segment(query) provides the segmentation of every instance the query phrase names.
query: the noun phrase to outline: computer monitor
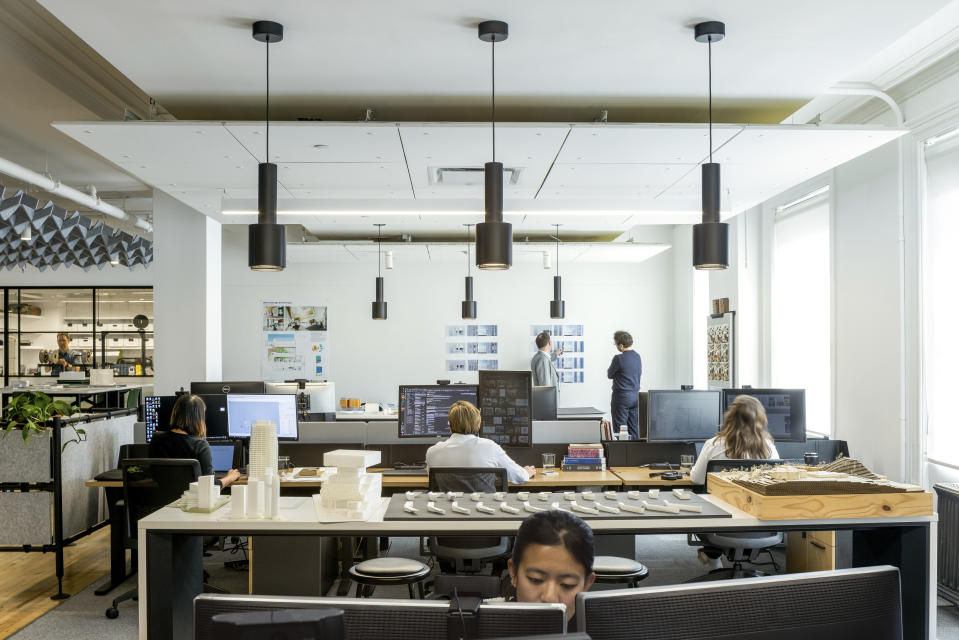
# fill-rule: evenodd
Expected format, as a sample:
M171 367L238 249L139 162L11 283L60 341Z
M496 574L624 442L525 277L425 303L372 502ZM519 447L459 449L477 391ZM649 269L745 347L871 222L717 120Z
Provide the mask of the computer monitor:
M266 394L228 394L227 400L229 436L233 438L250 438L253 423L260 420L268 420L276 423L278 440L298 440L298 423L296 409L296 397L292 395Z
M210 449L213 468L214 472L221 472L228 471L233 468L234 459L236 448L233 443L228 444L211 444Z
M301 421L319 421L334 420L337 407L337 401L334 382L305 382L302 387L296 382L266 382L265 387L266 394L295 394L297 398L297 412Z
M641 588L578 593L576 597L576 631L587 633L593 640L624 640L636 638L695 638L699 640L796 640L806 638L821 640L846 640L850 638L868 638L872 640L903 640L899 570L889 566L871 567ZM726 612L721 617L705 621L701 612ZM737 615L747 605L756 615Z
M223 394L198 394L203 400L206 406L205 419L207 435L207 439L229 438L229 431L227 409L227 395Z
M449 601L334 597L270 596L227 594L201 594L194 599L194 637L203 640L218 637L211 634L212 619L216 614L246 611L265 611L301 608L336 608L344 611L344 639L349 640L367 640L374 635L392 640L422 640L430 638L464 637L484 639L529 635L562 634L566 629L566 610L562 605L553 603L482 603L474 616L464 607L462 617Z
M477 405L477 385L401 385L399 389L398 412L398 434L400 438L423 437L445 437L451 434L448 418L449 409L456 401L465 401Z
M172 414L172 410L176 400L176 396L145 396L144 401L144 419L146 427L146 442L149 443L152 439L154 433L158 430L170 430L170 418Z
M723 393L723 403L724 411L729 408L734 399L740 395L749 395L759 400L765 409L767 417L767 429L776 442L806 442L805 405L805 389L757 389L747 388L745 389L726 389Z
M557 420L557 389L553 386L534 386L531 388L532 414L532 420Z
M691 442L704 441L717 435L721 418L720 408L721 398L721 390L688 390L649 390L648 395L648 441L670 441Z
M478 399L482 417L481 424L481 435L505 446L532 446L532 414L531 407L532 383L530 371L496 371L480 370L478 377L479 384Z
M261 394L265 393L265 383L262 381L227 381L217 382L191 382L190 388L191 393L203 395L204 394L229 394L233 393L248 394Z

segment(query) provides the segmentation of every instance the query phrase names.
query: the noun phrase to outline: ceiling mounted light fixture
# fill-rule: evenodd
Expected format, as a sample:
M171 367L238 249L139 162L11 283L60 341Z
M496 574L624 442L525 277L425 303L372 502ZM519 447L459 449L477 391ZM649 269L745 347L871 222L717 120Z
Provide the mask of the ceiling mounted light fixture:
M465 298L462 302L462 319L476 319L477 315L477 306L476 302L473 298L473 278L471 275L471 270L470 241L471 243L470 230L473 224L466 224L467 230L467 274L465 278Z
M378 223L373 226L378 226L377 246L378 274L375 283L375 299L372 303L372 319L377 320L387 320L387 303L384 299L384 282L381 273L380 251L381 241L381 234L383 223Z
M492 147L492 161L485 163L485 221L476 225L477 229L476 242L476 264L481 270L505 270L510 268L512 263L512 225L503 221L503 181L504 175L502 163L496 162L495 149L495 43L505 41L508 36L508 23L500 21L483 21L478 26L478 36L480 40L491 43L492 68L491 113Z
M282 271L286 264L286 239L285 226L276 223L277 192L277 165L270 162L269 145L269 125L270 121L269 106L269 45L283 40L283 25L269 21L256 21L252 27L252 35L255 40L266 43L266 161L258 164L258 223L249 225L249 241L248 260L250 269L258 271Z
M553 279L553 284L554 294L553 299L550 303L550 315L551 319L563 319L565 316L565 303L562 299L562 282L559 273L559 230L560 224L555 224L556 230L555 234L556 248L556 274Z
M695 41L708 43L709 111L709 162L702 165L702 222L693 226L693 260L695 269L708 270L728 269L728 224L720 222L720 200L721 192L720 165L712 161L713 146L712 133L712 93L711 48L712 43L721 41L725 36L725 24L718 21L701 22L695 26Z
M32 225L28 222L21 233L20 238L22 242L32 242Z

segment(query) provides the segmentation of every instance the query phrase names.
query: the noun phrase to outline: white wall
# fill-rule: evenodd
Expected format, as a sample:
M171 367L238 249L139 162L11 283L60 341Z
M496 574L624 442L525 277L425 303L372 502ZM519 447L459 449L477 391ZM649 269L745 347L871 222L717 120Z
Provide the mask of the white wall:
M223 379L260 379L260 303L268 299L292 299L329 305L331 379L336 383L338 395L395 403L397 384L427 384L443 377L473 382L476 374L456 375L444 372L445 325L459 323L465 265L449 263L410 264L397 260L396 269L383 272L390 319L376 322L370 318L376 271L375 259L349 264L289 263L283 273L258 273L248 270L246 230L225 230L223 242ZM562 272L568 322L585 324L586 384L562 385L562 406L594 406L608 410L610 384L604 373L613 354L612 333L620 328L631 332L644 362L643 389L677 386L674 370L676 344L684 341L674 333L674 286L672 250L639 264L564 264ZM500 369L529 369L529 324L548 323L553 271L544 271L539 264L521 264L501 273L473 271L480 322L500 324Z

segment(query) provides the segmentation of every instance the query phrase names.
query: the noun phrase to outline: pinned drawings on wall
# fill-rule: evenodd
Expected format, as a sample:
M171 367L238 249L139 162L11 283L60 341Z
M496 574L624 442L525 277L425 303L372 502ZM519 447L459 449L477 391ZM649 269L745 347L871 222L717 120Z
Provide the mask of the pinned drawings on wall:
M707 357L708 387L713 388L735 388L734 351L734 321L735 311L719 314L711 314L707 320Z
M329 333L327 305L303 305L288 301L264 301L261 306L262 357L261 362L261 372L264 381L282 381L300 378L317 381L329 380Z
M563 350L557 357L555 363L561 384L583 384L585 380L585 356L584 325L580 324L543 324L530 325L530 357L536 352L535 337L544 331L550 333L553 350Z
M498 370L499 361L498 324L458 324L445 326L445 372L476 372L480 370Z

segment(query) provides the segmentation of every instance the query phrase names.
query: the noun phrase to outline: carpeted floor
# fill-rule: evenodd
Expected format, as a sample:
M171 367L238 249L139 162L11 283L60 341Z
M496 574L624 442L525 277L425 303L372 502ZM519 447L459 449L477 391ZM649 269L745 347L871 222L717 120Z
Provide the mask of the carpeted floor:
M45 640L56 637L65 637L74 640L99 640L106 637L119 640L135 640L137 636L137 602L129 600L119 605L120 616L116 619L107 619L104 614L112 598L136 586L136 576L107 596L99 597L92 594L97 585L90 586L12 636L16 640ZM687 546L685 537L676 535L637 536L636 558L650 568L650 575L641 585L648 586L680 583L706 572L698 560L694 549ZM248 584L248 572L225 568L223 562L243 558L242 554L215 551L211 557L205 558L205 568L210 573L209 583L236 593L246 593ZM959 609L940 599L938 610L938 640L959 640ZM394 538L386 555L413 558L418 557L418 538ZM374 597L408 598L406 587L399 586L378 588ZM777 550L776 558L781 570L785 562L783 554ZM772 572L772 566L762 566L763 571ZM615 586L597 585L597 588L615 588ZM768 561L768 556L764 555L760 561Z

